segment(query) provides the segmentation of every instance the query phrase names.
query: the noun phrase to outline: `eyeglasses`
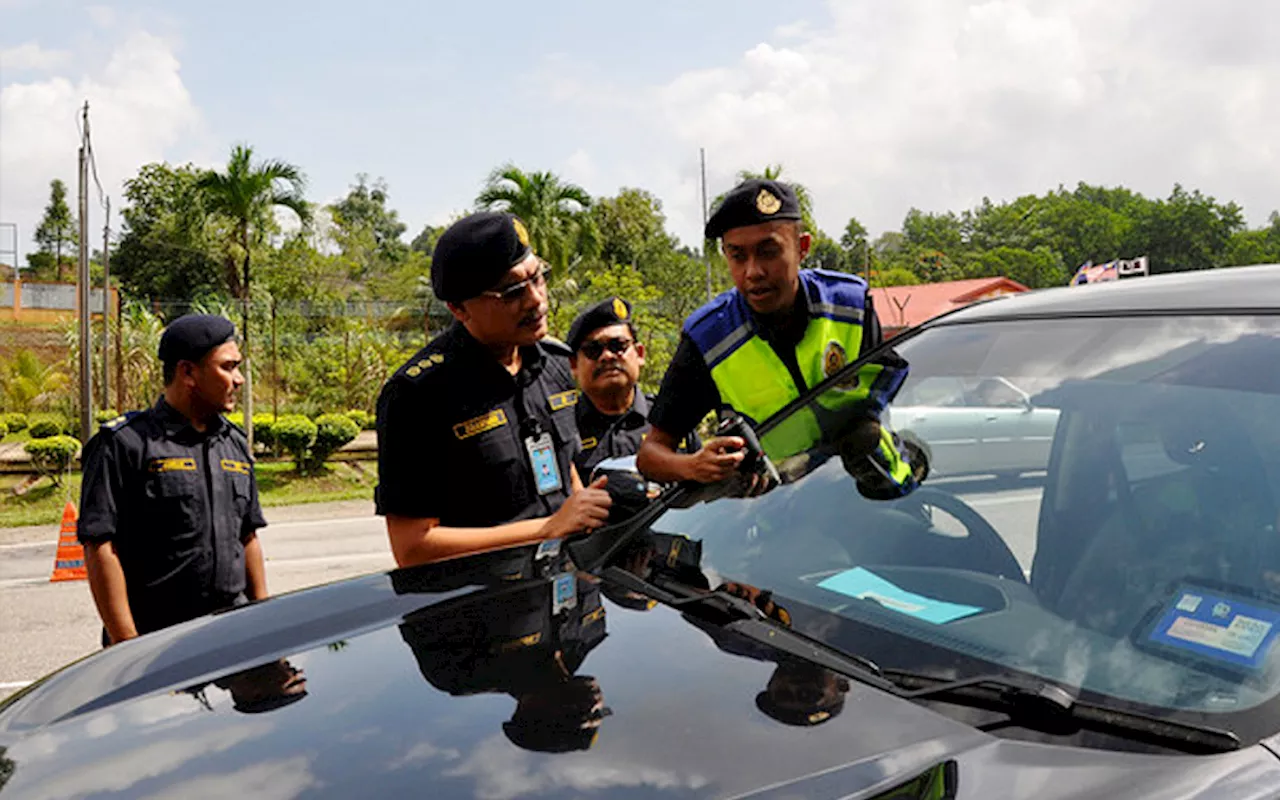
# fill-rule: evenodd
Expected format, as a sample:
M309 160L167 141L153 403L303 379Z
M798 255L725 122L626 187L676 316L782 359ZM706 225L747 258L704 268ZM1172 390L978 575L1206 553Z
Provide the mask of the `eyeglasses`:
M543 263L534 275L527 279L496 290L482 291L480 295L491 297L508 304L517 302L523 298L528 288L542 288L545 284L549 266Z
M580 348L581 352L588 358L594 361L599 359L606 348L611 352L620 356L626 352L634 342L630 339L620 337L601 340L594 340L583 343Z

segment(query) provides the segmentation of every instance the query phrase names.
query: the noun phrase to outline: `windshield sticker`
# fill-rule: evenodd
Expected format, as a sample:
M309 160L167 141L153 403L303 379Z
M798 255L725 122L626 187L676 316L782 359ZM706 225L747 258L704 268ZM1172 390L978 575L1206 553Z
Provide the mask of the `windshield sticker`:
M1196 592L1180 591L1148 638L1153 642L1223 662L1253 669L1260 667L1280 630L1280 611L1240 601L1233 597L1197 590Z
M859 567L832 576L819 583L819 587L853 598L873 601L885 608L935 624L942 624L981 612L983 608L946 602L907 591L863 568Z

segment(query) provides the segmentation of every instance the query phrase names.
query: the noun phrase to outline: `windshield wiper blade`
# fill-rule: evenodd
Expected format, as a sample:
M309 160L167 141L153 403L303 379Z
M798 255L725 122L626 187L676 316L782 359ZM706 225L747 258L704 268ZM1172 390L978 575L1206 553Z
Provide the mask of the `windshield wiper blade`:
M705 606L721 613L735 613L738 618L722 623L720 627L749 639L878 689L897 694L898 690L894 683L884 677L881 668L869 659L840 651L775 622L750 602L720 590L713 591L697 590L677 593L665 587L645 580L615 565L602 571L601 578L675 608Z
M951 681L905 672L885 671L898 687L894 693L905 699L943 702L1004 713L1009 720L979 727L986 732L1014 725L1053 734L1068 735L1080 730L1088 730L1154 745L1167 746L1192 754L1210 754L1234 751L1242 747L1239 738L1231 731L1156 717L1106 705L1079 700L1073 691L1049 681L1005 675L986 675Z

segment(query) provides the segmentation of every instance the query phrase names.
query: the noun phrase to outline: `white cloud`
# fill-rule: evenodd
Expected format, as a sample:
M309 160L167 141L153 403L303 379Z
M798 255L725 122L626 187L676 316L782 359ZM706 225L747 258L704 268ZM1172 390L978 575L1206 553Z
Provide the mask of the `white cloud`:
M75 208L79 112L85 101L89 101L90 126L100 179L116 210L122 205L121 183L145 163L166 158L177 145L188 155L201 145L202 118L182 80L178 59L170 42L141 30L123 37L104 64L86 65L82 77L75 77L70 69L39 80L8 83L0 88L0 221L18 223L23 257L35 247L30 239L48 197L48 182L57 177L68 183L70 204ZM96 240L100 235L103 215L95 193L91 189L90 226Z
M222 798L235 797L241 800L275 800L279 798L296 798L307 789L323 785L311 771L308 756L299 756L287 759L263 762L226 774L207 774L177 783L150 797L157 798L181 797L187 800L222 800Z
M1280 55L1267 42L1280 27L1280 8L1235 0L1209 6L1184 0L1042 2L1037 0L899 0L887 2L830 2L830 20L807 20L783 27L732 62L690 72L641 90L595 86L567 78L550 82L560 103L626 114L627 141L614 146L633 155L624 166L586 149L574 158L592 159L600 174L590 189L605 193L626 182L622 170L650 175L646 185L664 198L672 227L686 243L698 239L702 212L688 184L697 182L697 148L707 147L709 197L728 188L737 170L781 162L786 176L810 187L820 225L834 233L854 214L875 232L897 228L908 209L957 210L977 204L984 195L999 200L1084 181L1127 186L1150 196L1166 197L1175 182L1242 204L1254 225L1280 204L1280 149L1271 142L1280 117L1272 88L1280 82ZM623 112L617 98L631 98Z
M15 47L0 49L0 71L19 70L44 71L60 67L66 64L70 58L70 53L66 51L46 49L34 42L26 42Z

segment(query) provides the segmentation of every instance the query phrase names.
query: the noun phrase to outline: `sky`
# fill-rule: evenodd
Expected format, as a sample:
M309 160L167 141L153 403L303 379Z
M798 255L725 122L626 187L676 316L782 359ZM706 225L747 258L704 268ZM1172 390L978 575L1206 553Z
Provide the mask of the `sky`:
M1280 47L1280 4L1227 0L1070 0L788 0L659 0L627 4L571 1L417 3L301 1L184 3L0 0L0 222L17 223L24 262L53 178L66 180L75 203L78 110L87 100L99 178L116 211L122 202L122 182L150 161L222 166L233 144L248 143L259 157L289 160L306 173L310 200L328 203L341 197L361 173L384 181L411 239L425 224L443 224L470 209L489 171L509 161L526 170L549 170L601 197L625 187L645 188L661 199L670 230L687 244L699 241L701 221L699 150L705 148L708 198L729 189L738 171L776 165L811 192L819 226L836 237L854 215L875 234L898 229L908 210L947 211L1088 182L1167 197L1175 183L1241 204L1254 227L1280 206ZM102 234L103 213L95 192L89 218L95 239ZM0 252L13 246L0 229Z

